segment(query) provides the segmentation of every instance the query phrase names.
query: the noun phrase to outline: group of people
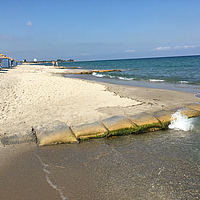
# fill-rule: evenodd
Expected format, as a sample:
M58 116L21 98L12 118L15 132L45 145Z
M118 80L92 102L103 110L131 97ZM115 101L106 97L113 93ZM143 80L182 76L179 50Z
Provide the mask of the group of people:
M52 61L53 68L55 65L55 61ZM58 62L56 60L56 65L58 68Z

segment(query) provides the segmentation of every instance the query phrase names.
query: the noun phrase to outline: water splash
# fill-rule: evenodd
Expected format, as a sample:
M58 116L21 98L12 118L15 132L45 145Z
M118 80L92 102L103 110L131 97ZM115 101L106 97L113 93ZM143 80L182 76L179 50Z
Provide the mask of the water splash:
M173 115L172 113L171 120L171 124L167 127L170 129L179 130L188 131L193 129L194 127L193 119L187 119L189 118L185 115L181 113L181 110L176 111Z

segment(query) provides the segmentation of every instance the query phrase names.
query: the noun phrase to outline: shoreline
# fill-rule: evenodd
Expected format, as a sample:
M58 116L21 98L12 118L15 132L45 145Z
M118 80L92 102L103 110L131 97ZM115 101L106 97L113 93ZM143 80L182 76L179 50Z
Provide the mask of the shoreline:
M69 126L77 126L90 123L117 115L123 115L128 116L137 114L141 112L146 112L151 114L160 110L172 110L178 107L184 107L186 104L199 102L199 94L196 94L184 92L154 88L120 85L98 81L73 78L66 78L66 73L71 73L75 70L58 69L50 66L36 65L22 65L9 69L7 69L0 74L1 78L0 87L2 94L0 99L1 109L1 114L0 118L2 121L0 129L0 138L5 136L11 137L20 136L22 142L28 140L29 141L33 140L32 128L36 125L57 120L64 122Z
M45 121L60 120L67 123L69 126L87 123L91 123L97 120L105 119L114 115L133 115L142 112L147 112L151 113L160 110L171 110L178 107L182 107L189 103L194 103L199 102L198 94L196 98L193 93L179 92L179 91L142 87L118 85L104 82L98 82L91 80L85 80L66 78L61 75L70 71L62 69L56 69L52 67L33 65L21 65L8 70L4 73L0 74L1 78L1 83L0 87L2 94L0 101L2 109L1 110L1 118L2 122L0 132L0 137L6 134L7 136L12 135L18 132L23 136L33 126L38 123L40 124Z
M157 89L170 90L182 92L193 93L198 95L196 96L200 95L200 86L187 84L175 84L159 82L160 83L154 82L149 82L132 80L132 81L127 80L123 80L108 78L102 78L96 77L90 74L65 74L63 75L67 78L72 78L89 81L101 83L105 83L118 85L132 87L139 87ZM200 98L200 97L198 97L196 98Z

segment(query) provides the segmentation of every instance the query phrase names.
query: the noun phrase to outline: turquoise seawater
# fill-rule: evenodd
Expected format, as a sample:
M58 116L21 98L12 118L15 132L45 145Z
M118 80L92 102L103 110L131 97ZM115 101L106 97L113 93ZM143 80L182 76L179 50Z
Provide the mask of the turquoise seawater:
M188 92L195 93L200 93L200 56L184 56L180 57L173 57L153 58L131 59L111 60L89 61L62 62L59 62L59 66L64 67L75 68L87 70L120 70L120 71L101 73L94 73L91 75L67 75L66 77L86 79L104 82L114 83L122 85L137 86L147 87L151 87L163 89L171 89ZM52 65L52 63L45 63L45 65Z
M70 67L74 67L92 70L111 69L121 70L121 72L99 73L96 75L99 77L103 77L123 79L131 80L146 81L154 82L155 81L165 82L179 84L191 84L200 85L200 56L185 56L183 57L176 57L154 58L133 59L113 60L89 61L65 62L59 63L59 66ZM51 66L51 63L47 64Z

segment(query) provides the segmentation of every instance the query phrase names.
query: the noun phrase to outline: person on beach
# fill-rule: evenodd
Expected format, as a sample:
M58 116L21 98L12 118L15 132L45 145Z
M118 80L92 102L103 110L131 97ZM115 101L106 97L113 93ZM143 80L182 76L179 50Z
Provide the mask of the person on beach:
M56 62L56 66L58 67L58 62Z
M52 62L53 68L55 64L55 63L54 59Z

